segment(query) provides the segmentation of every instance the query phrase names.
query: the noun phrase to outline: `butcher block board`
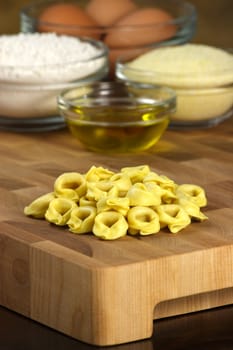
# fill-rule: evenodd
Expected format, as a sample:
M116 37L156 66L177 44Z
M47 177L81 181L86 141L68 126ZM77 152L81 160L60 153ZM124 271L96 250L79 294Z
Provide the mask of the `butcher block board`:
M0 180L0 304L23 315L84 342L101 346L119 344L152 337L153 321L160 318L202 310L233 303L233 138L233 124L231 119L224 123L211 129L188 131L167 131L161 141L150 151L135 155L111 155L95 154L87 151L65 130L41 134L17 134L0 131L0 149L1 155ZM148 164L153 171L166 175L178 183L194 183L205 188L208 199L208 206L203 210L209 219L201 223L196 222L176 235L164 230L155 235L144 237L135 237L127 236L115 241L101 241L92 234L78 235L70 233L67 229L54 226L42 220L37 220L24 216L22 209L37 197L52 190L55 178L63 172L74 171L85 173L92 165L101 166L117 171L126 166L134 166Z

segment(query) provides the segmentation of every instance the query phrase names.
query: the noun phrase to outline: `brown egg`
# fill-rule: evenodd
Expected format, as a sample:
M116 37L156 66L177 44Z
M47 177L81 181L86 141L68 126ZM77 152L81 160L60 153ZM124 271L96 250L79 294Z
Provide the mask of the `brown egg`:
M97 23L83 10L78 6L74 4L64 3L59 3L57 4L51 5L44 9L39 18L39 24L38 28L40 32L55 32L61 34L80 36L88 36L97 39L101 36L94 31L84 27L90 27L97 26ZM72 27L73 26L83 27L82 28Z
M105 43L110 47L133 47L146 45L152 43L159 42L167 39L173 36L176 32L176 26L173 24L166 23L173 20L172 16L164 10L157 8L143 8L135 11L125 16L115 24L115 27L113 27L105 39ZM138 25L138 28L135 28L135 25ZM151 26L156 24L156 27ZM121 27L124 25L125 29Z
M99 25L104 26L109 26L113 24L121 18L126 15L137 9L137 7L132 0L91 0L89 4L87 5L86 10L87 12Z

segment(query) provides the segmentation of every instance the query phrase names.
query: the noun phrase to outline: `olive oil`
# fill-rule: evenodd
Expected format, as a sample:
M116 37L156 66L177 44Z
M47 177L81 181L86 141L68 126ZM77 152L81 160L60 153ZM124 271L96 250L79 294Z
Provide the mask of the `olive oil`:
M151 84L143 84L135 82L128 82L113 81L111 82L95 82L91 84L76 86L73 88L63 91L59 96L58 101L59 111L63 116L72 134L87 148L93 151L98 151L104 153L123 153L142 152L154 146L167 128L171 114L174 113L176 105L176 97L174 91L170 89Z
M160 138L167 127L169 122L169 118L164 107L158 106L152 106L148 104L137 104L129 108L122 106L97 106L95 110L93 107L89 108L85 106L74 108L67 121L68 126L72 134L89 149L94 151L127 153L128 152L138 152L143 151L153 146Z

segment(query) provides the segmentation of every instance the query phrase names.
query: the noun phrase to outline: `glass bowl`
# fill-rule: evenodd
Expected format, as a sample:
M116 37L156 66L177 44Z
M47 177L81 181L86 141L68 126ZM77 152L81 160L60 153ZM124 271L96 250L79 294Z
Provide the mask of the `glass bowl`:
M177 105L176 112L172 115L169 127L174 128L184 128L188 129L199 128L208 128L216 125L232 116L233 112L233 60L232 51L208 47L216 53L216 49L224 55L222 60L217 61L216 66L211 67L211 63L205 61L205 58L201 57L201 52L203 45L198 44L185 44L188 52L187 60L191 57L192 46L194 45L199 53L198 62L195 62L199 65L200 71L192 70L191 64L185 71L185 59L179 63L177 58L174 57L173 61L180 65L178 72L173 72L168 57L168 50L176 50L176 47L157 49L157 54L163 53L162 57L166 57L162 65L162 69L158 67L159 62L153 59L153 69L149 69L147 63L142 64L140 68L136 68L135 61L127 57L123 57L119 59L116 65L116 76L118 80L125 81L157 84L161 84L169 87L175 90L177 98ZM223 67L223 60L227 52L230 65L227 69ZM189 63L194 64L194 60L191 59ZM183 48L180 45L179 50Z
M53 51L53 46L49 50L49 63L46 61L44 51L41 56L46 63L36 63L36 58L35 56L29 65L24 62L28 62L27 57L22 57L24 54L18 52L22 40L27 47L37 45L36 35L42 40L41 34L33 33L24 34L20 34L5 36L1 38L6 46L5 48L1 47L1 56L8 54L11 48L11 54L6 66L0 59L0 129L5 130L29 132L45 131L54 130L65 127L65 124L57 109L57 96L63 90L74 85L101 80L105 78L108 74L108 49L102 42L91 39L81 39L68 37L71 41L69 46L74 47L73 45L78 41L85 44L85 48L92 50L90 58L81 58L79 50L71 55L67 52L64 54L68 56L66 62L59 63L59 57L55 58L57 50ZM49 36L52 41L57 40L55 45L67 36L59 36L55 34L50 33L42 35ZM13 64L12 61L17 61L17 65ZM14 39L18 43L14 45L15 41L9 41ZM27 55L27 49L25 49L25 55ZM23 55L19 58L20 53Z
M72 35L91 37L95 39L103 41L109 48L109 54L112 71L116 62L116 58L123 54L128 53L133 57L138 50L144 52L154 46L167 45L177 45L190 41L196 32L197 14L195 6L188 2L181 0L65 0L51 0L49 1L33 2L21 9L20 16L21 32L36 32L47 31ZM79 6L79 12L76 13L75 7ZM51 12L46 11L50 6ZM158 8L163 13L158 13Z
M73 136L79 140L87 149L94 151L106 153L123 153L140 152L150 148L156 144L168 126L170 115L174 112L176 104L176 97L174 91L168 88L149 84L114 82L97 82L65 90L58 96L58 107L68 126Z

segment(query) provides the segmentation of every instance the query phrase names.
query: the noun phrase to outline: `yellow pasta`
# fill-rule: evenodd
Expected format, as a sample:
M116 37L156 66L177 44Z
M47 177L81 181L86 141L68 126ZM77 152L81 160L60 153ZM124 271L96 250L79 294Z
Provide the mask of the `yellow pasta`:
M113 186L109 192L108 192L107 196L110 197L125 198L125 193L121 192L117 186Z
M83 207L78 207L72 210L71 213L70 217L67 223L68 226L70 231L77 234L81 234L91 232L93 227L94 222L96 215L96 208L95 208L91 206L81 206Z
M171 233L176 233L190 225L192 220L201 221L206 220L207 216L199 209L207 205L207 198L203 188L194 184L178 184L166 176L153 172L147 164L131 167L124 167L118 172L114 172L102 167L93 166L84 174L72 172L62 174L55 180L53 191L35 199L32 203L24 208L24 214L37 218L43 218L49 222L61 226L67 226L70 232L77 234L82 234L91 232L99 239L112 240L124 237L127 233L131 235L149 235L158 233L162 229L167 227Z
M141 165L143 166L130 167L126 167L121 169L121 172L127 174L127 177L128 175L131 181L133 185L134 184L138 182L142 182L145 176L149 174L150 170L149 166L147 165Z
M175 202L177 198L174 192L169 189L164 189L163 187L161 195L161 199L162 203L166 204L170 204L175 203Z
M77 206L75 202L69 199L65 198L55 198L50 202L47 210L45 214L45 218L48 222L53 223L57 225L62 226L66 225L70 217L72 210L77 207Z
M161 203L173 203L176 198L176 196L174 192L170 189L166 189L161 187L157 184L153 182L144 182L146 189L152 193L157 199L158 205Z
M127 232L128 228L128 224L124 216L121 214L117 212L113 211L108 211L97 214L97 215L94 222L93 231L94 235L102 239L107 240L112 240L125 236Z
M111 211L114 210L117 212L121 213L122 215L126 216L129 209L129 205L130 203L129 198L112 197L110 196L105 198L100 199L97 203L97 212Z
M102 180L98 182L92 182L91 185L95 186L100 190L104 192L109 192L112 188L115 185L109 180L110 181Z
M92 166L86 174L85 176L86 180L86 181L91 182L97 182L102 180L106 180L110 179L111 176L114 175L114 172L111 171L102 167L100 167Z
M157 206L156 210L159 216L159 220L162 228L163 227L168 226L169 230L173 233L176 233L188 226L191 222L191 220L189 216L185 210L180 206L176 204L163 204L165 205Z
M136 184L132 185L128 192L126 196L129 198L130 202L130 206L156 206L160 204L161 202L161 198L160 193L156 194L156 192L150 190L145 184L141 183L134 183Z
M88 199L84 196L80 198L79 201L79 206L89 206L96 207L96 201L94 200L90 200Z
M127 216L129 228L128 230L129 234L133 235L138 234L143 235L147 235L154 234L160 231L160 227L159 218L158 214L152 209L148 207L137 206L139 207L134 207L129 210Z
M91 183L87 183L87 191L85 195L88 200L97 202L100 199L107 196L108 192L98 188L95 182L89 182Z
M196 203L199 207L203 207L207 205L207 201L205 193L203 189L199 186L191 184L181 184L183 185L179 185L177 189L177 193L182 192L188 196L189 196L189 199Z
M114 174L110 179L110 180L113 185L113 187L117 187L118 191L119 189L119 193L121 196L125 195L132 185L132 183L129 176L125 173L116 173L118 174Z
M163 175L160 175L154 172L150 172L144 177L143 181L144 183L148 182L152 182L160 186L161 188L166 189L172 191L174 191L177 186L174 181Z
M206 220L207 218L207 216L202 213L199 206L192 200L190 200L189 196L188 196L183 193L179 193L177 200L177 203L187 212L190 217L200 221Z
M73 172L69 172L71 173L65 173L59 176L56 180L54 184L54 190L55 194L59 197L63 197L76 201L85 194L86 190L86 181L83 175Z
M55 198L55 194L52 192L50 192L39 197L32 202L27 206L24 209L24 213L25 215L35 217L33 218L43 219L48 208L50 202Z

